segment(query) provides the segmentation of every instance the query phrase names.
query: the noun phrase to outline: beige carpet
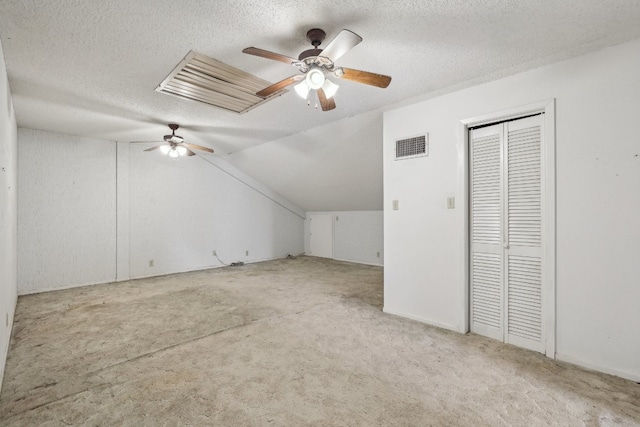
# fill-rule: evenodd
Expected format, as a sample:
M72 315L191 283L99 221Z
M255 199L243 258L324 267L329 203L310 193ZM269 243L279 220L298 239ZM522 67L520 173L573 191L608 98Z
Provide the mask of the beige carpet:
M437 426L640 425L640 386L630 381L585 370L548 359L541 355L477 336L465 336L382 313L383 277L381 268L307 257L225 268L20 297L0 401L0 425L86 425L347 426Z

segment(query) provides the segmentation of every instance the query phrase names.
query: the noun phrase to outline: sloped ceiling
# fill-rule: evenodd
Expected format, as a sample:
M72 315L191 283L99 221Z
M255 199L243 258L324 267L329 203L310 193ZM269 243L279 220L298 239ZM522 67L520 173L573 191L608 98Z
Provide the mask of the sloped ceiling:
M559 0L539 1L519 0L362 2L357 0L304 2L287 0L257 1L154 0L91 2L76 0L52 0L48 1L4 0L0 3L0 33L18 122L18 126L119 141L162 139L169 121L181 124L181 134L190 142L213 147L217 153L256 178L269 176L267 184L306 210L381 209L382 196L381 145L381 121L367 129L357 127L369 120L367 115L354 121L356 128L348 138L349 118L459 86L541 65L617 43L640 37L640 0ZM339 65L390 75L394 79L386 90L341 80L335 110L326 112L308 106L292 92L241 115L154 92L155 88L191 49L273 82L298 72L291 66L241 53L243 47L254 46L295 57L310 46L304 36L314 26L326 30L328 41L344 27L358 33L365 40L337 61Z

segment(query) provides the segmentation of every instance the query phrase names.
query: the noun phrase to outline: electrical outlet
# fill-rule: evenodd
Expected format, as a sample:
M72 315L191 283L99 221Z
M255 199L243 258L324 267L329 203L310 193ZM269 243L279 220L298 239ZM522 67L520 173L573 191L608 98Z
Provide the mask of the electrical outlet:
M215 250L212 251L212 256L217 256L217 251Z
M148 263L149 267L154 267L154 261L153 259L148 261L150 262Z
M249 256L249 252L247 249L245 252L246 257L247 256Z
M377 252L377 258L380 258L380 252Z
M399 201L397 200L393 200L392 203L392 209L395 210L399 210Z

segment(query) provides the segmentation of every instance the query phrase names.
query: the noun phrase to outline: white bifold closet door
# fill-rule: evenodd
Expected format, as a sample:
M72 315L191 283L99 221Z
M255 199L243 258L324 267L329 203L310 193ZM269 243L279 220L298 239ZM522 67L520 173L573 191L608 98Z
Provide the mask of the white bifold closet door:
M541 183L542 115L538 115L470 130L470 177L471 200L470 307L471 331L483 335L543 353L545 349L542 284L542 210Z

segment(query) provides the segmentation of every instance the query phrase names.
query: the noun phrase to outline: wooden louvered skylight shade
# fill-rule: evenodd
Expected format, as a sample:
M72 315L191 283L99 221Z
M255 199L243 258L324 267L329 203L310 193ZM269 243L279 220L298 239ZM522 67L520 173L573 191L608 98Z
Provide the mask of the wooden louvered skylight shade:
M204 103L241 114L275 97L282 95L286 90L279 91L265 99L255 95L255 93L271 85L272 83L204 55L191 51L156 89L156 91Z

